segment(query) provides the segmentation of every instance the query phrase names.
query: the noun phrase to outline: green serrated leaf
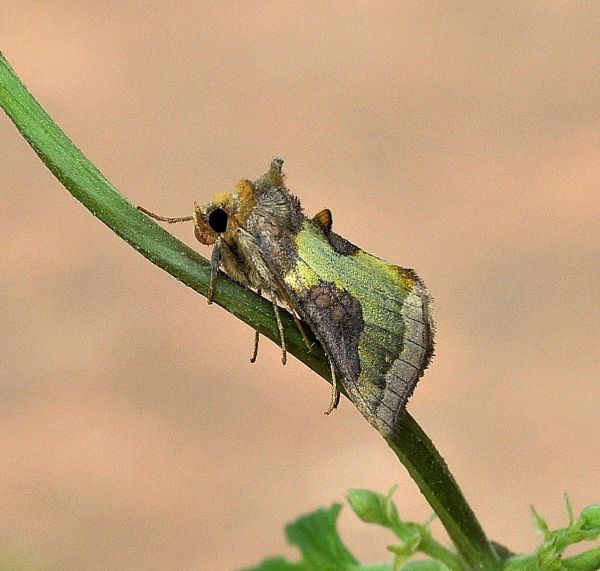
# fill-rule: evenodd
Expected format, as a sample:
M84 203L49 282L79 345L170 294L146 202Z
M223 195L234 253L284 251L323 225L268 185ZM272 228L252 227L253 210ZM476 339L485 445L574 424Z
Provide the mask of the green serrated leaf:
M338 516L342 506L334 503L329 509L322 508L301 517L286 527L286 535L290 544L298 547L301 552L301 560L297 563L292 563L283 558L269 558L256 567L250 568L245 571L360 571L361 567L353 556L343 544L338 534L336 526Z
M298 546L302 553L302 559L310 568L319 569L346 569L359 563L343 544L338 534L336 527L337 520L342 506L334 503L329 509L319 509L307 515L301 517L286 527L286 535L290 544Z
M322 508L301 517L286 527L286 535L290 544L297 546L301 552L300 562L292 562L280 557L270 558L265 560L257 566L245 569L244 571L393 571L394 567L392 563L365 565L360 564L343 544L339 536L336 525L341 508L340 504L333 504L329 509ZM413 550L418 544L420 537L415 537L411 544ZM410 554L411 549L405 549Z

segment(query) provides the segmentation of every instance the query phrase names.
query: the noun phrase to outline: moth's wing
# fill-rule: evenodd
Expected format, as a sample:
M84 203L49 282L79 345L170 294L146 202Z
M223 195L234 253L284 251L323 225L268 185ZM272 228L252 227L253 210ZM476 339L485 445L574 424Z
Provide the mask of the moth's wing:
M429 312L429 299L422 284L413 272L390 265L362 251L343 238L333 233L327 235L321 226L307 219L296 233L278 230L276 239L268 232L256 235L264 260L293 303L294 308L309 326L326 351L351 399L368 421L386 437L396 433L407 401L427 365L433 351L433 330Z

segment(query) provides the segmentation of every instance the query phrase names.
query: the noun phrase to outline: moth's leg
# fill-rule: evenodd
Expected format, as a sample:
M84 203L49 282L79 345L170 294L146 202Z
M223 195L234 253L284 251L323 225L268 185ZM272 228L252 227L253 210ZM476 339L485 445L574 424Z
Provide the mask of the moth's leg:
M215 286L221 259L221 238L218 238L214 244L211 256L211 273L207 295L208 304L211 304L213 301Z
M279 331L282 353L282 363L285 365L287 361L287 356L285 340L283 325L281 319L279 312L279 308L275 296L273 296L272 301L275 315Z
M260 335L258 331L259 330L255 330L254 343L254 347L253 354L250 360L251 363L255 363L257 359L259 345L259 341ZM260 297L262 291L258 288L257 292Z
M277 294L282 303L286 305L294 320L295 324L303 339L309 352L310 350L311 352L312 346L305 333L297 311L294 306L287 291L282 286L278 286Z
M252 356L250 359L250 363L255 363L257 359L259 345L259 341L260 337L259 331L255 330L254 343L254 348Z
M340 398L340 393L337 389L337 383L335 369L333 364L330 359L330 367L332 379L332 384L331 397L330 404L328 410L323 414L329 415L333 410L337 408Z
M293 309L291 309L291 311L295 324L301 335L309 352L312 350L312 345L308 339L302 326L302 324L298 317Z

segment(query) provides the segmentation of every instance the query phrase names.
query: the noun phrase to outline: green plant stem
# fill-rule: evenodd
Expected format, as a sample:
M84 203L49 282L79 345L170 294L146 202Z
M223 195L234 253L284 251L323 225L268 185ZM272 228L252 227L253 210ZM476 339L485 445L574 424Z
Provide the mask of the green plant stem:
M405 467L442 522L457 549L470 568L486 570L499 569L501 565L473 512L463 496L447 465L429 438L411 415L405 414L398 437L387 439L388 444Z
M140 212L117 191L57 126L22 84L4 57L0 53L0 104L21 133L43 162L71 194L111 229L144 256L186 285L203 295L207 293L210 270L207 260L178 240ZM431 441L414 420L407 413L400 437L388 440L389 445L408 470L446 528L453 542L469 569L493 570L499 567L499 562L482 529L443 460ZM218 281L215 302L272 340L278 341L278 333L271 304L254 293L223 276ZM283 315L288 351L330 382L329 368L325 354L317 343L309 353L290 315Z
M427 555L434 560L443 563L452 571L461 571L463 567L459 558L453 551L451 551L430 537L424 537L419 546L419 551Z

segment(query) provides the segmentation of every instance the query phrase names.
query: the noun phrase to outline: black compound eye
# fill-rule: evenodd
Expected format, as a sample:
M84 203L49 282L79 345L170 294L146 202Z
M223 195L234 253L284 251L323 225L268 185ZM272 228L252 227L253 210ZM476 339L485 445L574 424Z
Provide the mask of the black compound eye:
M208 221L211 228L217 233L222 233L226 231L228 219L228 215L222 208L217 208L210 213L208 217Z

